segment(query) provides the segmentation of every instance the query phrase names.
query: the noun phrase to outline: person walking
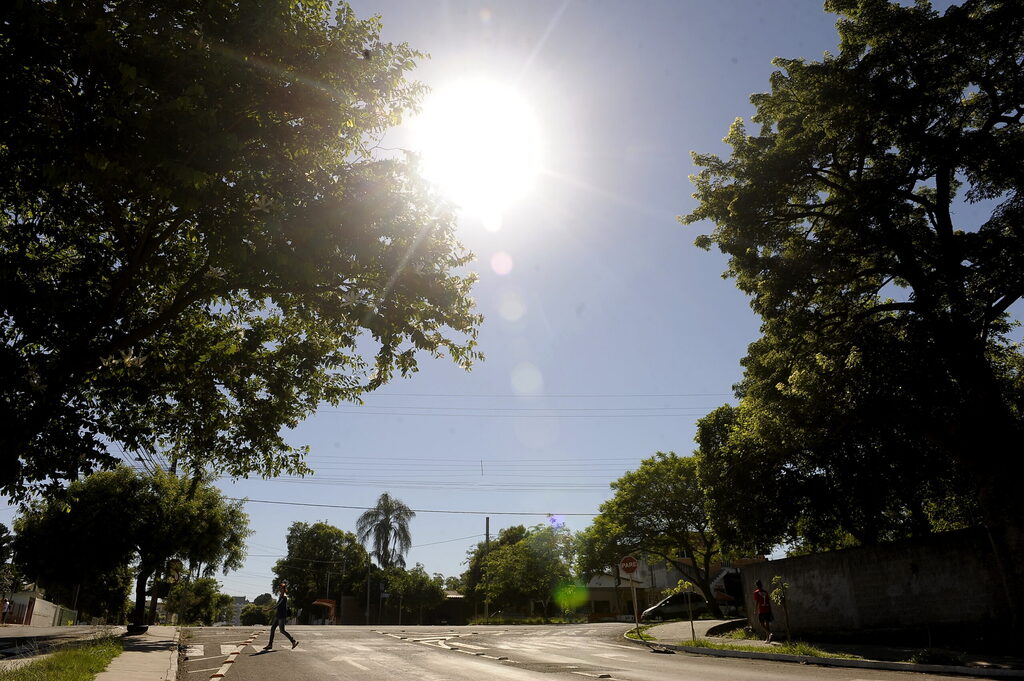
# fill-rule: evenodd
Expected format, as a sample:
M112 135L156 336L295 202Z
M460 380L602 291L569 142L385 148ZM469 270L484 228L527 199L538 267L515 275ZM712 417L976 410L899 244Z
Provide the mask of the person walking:
M11 602L7 598L3 598L2 605L2 620L0 620L0 623L6 625L8 616L10 612L11 608Z
M279 596L276 607L268 644L262 650L272 650L276 628L277 629L279 625L281 633L288 638L291 642L293 650L298 644L298 641L291 636L286 630L285 626L289 614L287 590L287 581L282 581L278 586Z
M770 596L764 589L761 580L755 581L754 602L758 620L762 627L765 629L766 635L765 641L769 643L772 641L771 623L773 618Z

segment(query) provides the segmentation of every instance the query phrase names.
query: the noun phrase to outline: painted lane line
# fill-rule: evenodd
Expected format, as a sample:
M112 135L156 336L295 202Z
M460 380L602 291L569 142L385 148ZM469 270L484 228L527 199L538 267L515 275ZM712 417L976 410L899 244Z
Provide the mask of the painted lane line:
M363 671L369 671L369 667L363 665L351 659L344 656L338 656L330 660L333 662L340 661L351 665Z
M474 650L483 650L487 649L487 646L479 646L466 643L460 641L456 642L453 641L452 644L459 647L462 647Z
M245 647L249 646L262 630L253 633L249 639L239 644L220 668L209 678L214 679L220 679L225 676L237 657Z
M204 646L201 644L191 644L186 647L185 654L186 658L201 657L205 654Z
M209 669L190 670L186 673L192 674L193 673L207 672L212 671L219 669L220 668L207 668Z

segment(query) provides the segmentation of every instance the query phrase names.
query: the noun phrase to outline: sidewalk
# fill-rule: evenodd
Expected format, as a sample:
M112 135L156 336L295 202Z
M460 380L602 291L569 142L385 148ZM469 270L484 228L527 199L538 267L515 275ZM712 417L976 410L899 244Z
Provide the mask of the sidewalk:
M854 655L859 659L809 657L782 653L780 642L767 643L760 640L746 640L717 637L715 631L725 629L737 620L695 620L692 625L697 638L716 643L727 643L743 646L744 650L738 651L686 646L692 635L689 621L673 622L656 625L645 633L655 638L655 647L698 654L726 657L741 657L832 666L966 675L979 677L1024 679L1024 656L997 656L967 655L963 665L918 664L903 662L913 650L905 648L850 644L831 644L808 642L812 646L824 651Z
M150 626L145 634L124 637L124 652L113 660L106 670L96 677L96 681L175 681L177 673L179 630L173 626Z
M8 625L0 628L0 668L5 669L23 665L47 655L55 648L75 642L110 635L122 637L124 652L112 661L108 668L96 677L96 681L174 681L177 673L178 647L178 629L172 626L151 626L144 635L126 636L126 627L85 625L58 627L33 627L22 625Z

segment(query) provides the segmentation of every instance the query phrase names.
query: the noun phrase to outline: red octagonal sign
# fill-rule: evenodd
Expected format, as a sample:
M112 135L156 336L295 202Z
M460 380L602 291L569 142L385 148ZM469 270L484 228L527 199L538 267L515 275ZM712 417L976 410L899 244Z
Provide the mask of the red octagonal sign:
M627 556L622 558L619 565L620 569L623 573L630 574L636 571L638 566L638 561L633 556Z

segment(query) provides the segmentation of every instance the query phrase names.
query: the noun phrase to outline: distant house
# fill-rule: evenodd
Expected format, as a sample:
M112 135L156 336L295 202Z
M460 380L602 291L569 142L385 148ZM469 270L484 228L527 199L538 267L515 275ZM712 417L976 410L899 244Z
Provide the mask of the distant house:
M636 587L637 608L640 612L660 601L665 590L676 587L679 581L687 578L677 569L661 560L649 563L642 555L637 555L638 567L632 574L621 573L617 576L605 574L593 576L588 583L589 604L579 612L588 615L591 621L616 620L633 620L635 616L633 607L632 586ZM713 564L711 570L711 585L713 594L726 614L737 614L743 603L739 570L741 564L763 562L762 558L726 563ZM694 589L700 594L700 588Z
M228 625L237 626L241 626L241 621L240 616L242 610L249 602L246 596L233 596L231 609L229 611Z

